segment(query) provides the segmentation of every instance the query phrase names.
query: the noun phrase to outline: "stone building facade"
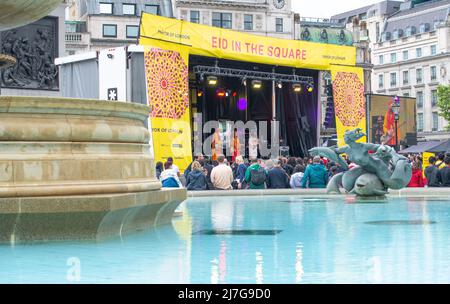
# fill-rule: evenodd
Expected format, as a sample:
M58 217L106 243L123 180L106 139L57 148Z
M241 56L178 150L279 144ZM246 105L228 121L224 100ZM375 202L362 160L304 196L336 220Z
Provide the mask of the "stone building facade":
M291 0L174 0L175 10L175 15L178 19L207 25L220 27L258 35L289 39L294 39L294 14L291 7Z

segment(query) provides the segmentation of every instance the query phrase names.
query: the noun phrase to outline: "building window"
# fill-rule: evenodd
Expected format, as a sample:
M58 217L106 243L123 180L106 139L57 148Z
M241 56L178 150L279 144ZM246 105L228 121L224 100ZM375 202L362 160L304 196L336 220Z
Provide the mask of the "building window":
M420 48L416 48L416 57L418 58L422 57L422 49Z
M418 113L417 118L417 130L418 132L422 132L423 130L423 113Z
M403 95L405 97L409 97L410 95L410 93L408 92L404 92Z
M430 69L430 77L431 81L436 81L437 79L437 70L436 66L431 66Z
M380 24L378 21L376 24L376 41L379 41L380 39Z
M136 5L134 4L125 4L125 2L122 6L123 11L123 15L136 15Z
M404 50L406 51L403 51L403 60L405 61L409 59L409 54L408 50Z
M249 31L253 30L253 15L245 14L244 17L244 30L249 30Z
M198 11L191 10L190 13L190 22L199 24L200 22L200 12Z
M432 55L436 55L437 53L437 49L436 45L432 45L430 48L430 54Z
M392 53L390 54L391 62L391 63L395 63L396 61L396 53Z
M423 72L422 68L418 68L420 69L416 69L416 82L417 84L421 84L423 81Z
M409 83L409 71L407 70L405 71L403 71L403 85L408 85Z
M437 104L437 90L432 90L431 93L431 101L432 107L435 107Z
M383 55L379 55L379 64L384 64L384 56Z
M101 3L100 1L99 6L100 10L100 14L107 14L112 15L113 13L113 4L111 3Z
M432 131L438 131L439 125L439 116L437 112L433 112L432 115Z
M145 12L148 13L156 15L159 15L159 5L145 5Z
M103 27L103 37L117 38L117 25L109 24L104 24Z
M417 108L423 108L423 92L417 92L416 95Z
M396 73L390 73L390 87L395 87L397 86L397 82Z
M382 89L384 88L384 74L379 74L379 88Z
M129 38L137 38L139 34L139 26L129 25L127 25L126 28L126 37Z
M276 32L283 32L283 18L276 18Z
M216 27L219 27L227 29L231 29L232 27L232 14L230 13L223 13L213 12L212 17L212 25Z

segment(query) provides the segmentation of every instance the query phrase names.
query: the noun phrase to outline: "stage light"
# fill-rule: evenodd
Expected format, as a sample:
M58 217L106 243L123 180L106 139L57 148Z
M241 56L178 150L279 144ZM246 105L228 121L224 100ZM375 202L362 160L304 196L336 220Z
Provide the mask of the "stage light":
M203 82L204 80L204 74L200 74L200 82Z
M235 97L237 96L237 92L235 91L233 91L232 96Z
M197 94L198 97L202 97L203 96L203 92L202 91L198 91Z
M217 77L213 76L208 76L207 79L208 84L212 86L213 86L217 85L218 81Z
M247 99L245 98L240 98L238 101L237 106L240 111L245 111L247 108Z
M259 80L254 80L253 79L252 84L253 89L260 89L262 86L262 82Z
M283 85L281 81L280 81L278 82L277 83L277 87L280 89L282 89Z
M229 97L230 93L230 92L228 89L225 94L226 97Z
M312 84L308 84L306 87L307 92L311 93L312 91L313 93L313 89L314 89Z
M295 83L292 85L294 92L299 93L302 91L302 88L300 84L296 83Z
M243 86L247 86L247 82L246 78L243 78L242 80L242 84Z
M226 93L224 89L219 89L216 91L216 95L221 98L225 97Z

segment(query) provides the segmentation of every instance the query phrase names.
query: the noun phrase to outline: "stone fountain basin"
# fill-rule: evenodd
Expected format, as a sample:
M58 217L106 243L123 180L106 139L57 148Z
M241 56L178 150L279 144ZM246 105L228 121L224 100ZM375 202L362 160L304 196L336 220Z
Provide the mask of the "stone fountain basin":
M25 25L31 23L40 19L44 17L54 10L63 1L59 0L2 0L0 3L0 31L2 31L13 28Z
M161 184L155 177L154 161L150 153L149 141L150 135L145 125L150 109L144 105L108 101L39 97L0 97L0 242L13 243L32 241L87 239L100 239L140 230L170 222L174 210L186 197L185 189L161 190Z

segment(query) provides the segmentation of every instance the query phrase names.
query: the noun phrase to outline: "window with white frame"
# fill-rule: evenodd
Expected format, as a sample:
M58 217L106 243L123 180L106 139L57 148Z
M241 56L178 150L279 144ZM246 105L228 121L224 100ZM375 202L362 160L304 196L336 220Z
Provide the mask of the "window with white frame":
M103 37L113 38L117 38L117 25L113 24L103 24Z
M432 81L436 81L437 79L437 70L436 66L431 66L430 69L430 80Z
M423 113L418 113L417 118L417 131L419 132L423 132L423 128L424 124L423 119Z
M212 15L212 25L216 27L219 27L227 29L231 29L232 27L232 14L230 13L213 12Z
M395 56L398 54L394 53L391 53L390 55L391 63L395 63L397 61L397 57Z
M378 56L379 64L384 64L384 56L383 55L380 55Z
M423 92L420 91L416 93L416 96L417 108L423 108L424 97Z
M159 15L159 5L146 4L145 7L145 12L150 14Z
M126 3L122 4L123 15L130 15L135 16L136 14L136 4L133 4Z
M437 53L437 49L436 45L432 45L431 47L430 45L430 54L432 55L436 55Z
M283 26L284 28L283 23L283 18L276 18L276 32L282 32L284 31Z
M379 81L379 88L382 89L384 88L384 74L380 74L378 75Z
M432 131L438 131L439 127L439 116L438 112L433 112L432 115Z
M423 80L423 72L422 68L418 68L420 69L416 69L416 84L422 84Z
M422 48L416 48L416 57L418 58L422 57Z
M409 59L409 54L408 50L405 50L402 52L403 56L403 60L405 61Z
M200 22L200 11L195 10L191 10L190 13L190 22L199 24Z
M393 73L390 73L390 87L396 87L397 85L397 74L395 72L391 72Z
M126 28L126 37L129 38L137 38L139 33L139 26L131 25L127 25Z
M431 103L432 107L435 107L437 104L437 90L431 90Z
M409 72L410 71L406 70L402 72L403 84L404 85L408 85L409 83Z
M99 4L100 14L107 14L112 15L113 13L113 3L104 3L100 2Z
M253 15L249 14L244 14L244 30L248 30L249 31L253 30Z

